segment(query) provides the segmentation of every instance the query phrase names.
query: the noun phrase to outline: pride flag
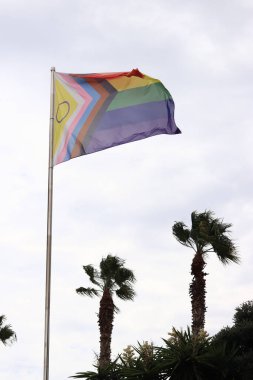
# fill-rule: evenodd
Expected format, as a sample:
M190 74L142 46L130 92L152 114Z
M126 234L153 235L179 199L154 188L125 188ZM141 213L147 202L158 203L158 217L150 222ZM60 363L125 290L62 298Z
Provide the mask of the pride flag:
M174 103L170 94L160 81L143 74L138 69L127 72L92 74L75 74L55 73L55 108L53 150L53 161L55 165L79 156L92 153L118 145L139 140L160 134L176 134L181 133L174 122Z

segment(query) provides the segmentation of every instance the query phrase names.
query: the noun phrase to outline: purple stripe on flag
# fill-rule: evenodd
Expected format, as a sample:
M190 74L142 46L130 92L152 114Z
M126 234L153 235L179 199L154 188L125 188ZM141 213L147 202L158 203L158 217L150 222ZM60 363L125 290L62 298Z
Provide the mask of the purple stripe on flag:
M115 146L147 138L153 136L161 134L173 134L168 126L168 122L167 117L163 119L159 119L153 120L143 121L137 124L125 124L118 127L101 129L101 128L96 130L90 139L89 145L85 149L86 154L92 153ZM173 133L180 133L179 129L178 131Z
M172 99L167 101L153 102L114 110L106 112L96 124L97 124L92 133L88 133L84 142L83 143L86 154L129 142L138 140L160 134L176 134L181 133L174 121L174 104Z
M164 101L146 103L118 109L106 112L102 117L97 125L96 129L105 128L112 128L117 127L121 125L128 124L136 124L147 120L164 119L171 120L173 117L174 104L172 100Z

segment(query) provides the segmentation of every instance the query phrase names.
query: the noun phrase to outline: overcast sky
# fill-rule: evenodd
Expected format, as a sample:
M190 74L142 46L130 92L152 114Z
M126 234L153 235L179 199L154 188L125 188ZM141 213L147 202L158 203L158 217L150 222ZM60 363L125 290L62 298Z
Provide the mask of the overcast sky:
M11 347L0 347L0 378L4 380L42 380L43 358L48 148L50 85L50 67L55 66L57 71L71 73L139 70L162 81L171 93L176 105L175 119L183 135L171 136L161 135L75 159L57 166L54 171L53 248L51 324L50 380L65 379L76 372L92 369L94 353L99 351L97 317L99 300L80 297L74 293L77 287L89 285L81 266L88 264L98 265L102 257L110 253L124 258L137 277L136 289L137 295L134 302L114 301L122 311L115 318L112 346L113 358L129 344L148 339L159 345L173 326L185 328L192 323L188 291L193 252L177 243L170 231L175 220L190 224L191 211L213 210L216 216L233 225L232 233L241 257L241 264L223 267L216 257L208 257L206 330L212 335L225 325L231 325L235 307L252 298L253 233L252 169L253 7L252 0L127 0L89 0L0 0L0 44L1 48L0 73L1 135L0 144L1 190L0 237L1 269L0 273L1 299L0 315L5 314L17 333L18 341Z

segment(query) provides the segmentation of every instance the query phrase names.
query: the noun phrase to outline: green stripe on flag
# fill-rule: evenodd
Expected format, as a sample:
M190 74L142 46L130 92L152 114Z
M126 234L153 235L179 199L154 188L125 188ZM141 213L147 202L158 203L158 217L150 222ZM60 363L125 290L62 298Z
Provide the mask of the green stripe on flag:
M170 99L171 97L170 93L167 90L162 84L163 83L159 82L148 86L140 87L119 92L115 97L109 106L107 110L108 111L120 108L146 103L160 101Z

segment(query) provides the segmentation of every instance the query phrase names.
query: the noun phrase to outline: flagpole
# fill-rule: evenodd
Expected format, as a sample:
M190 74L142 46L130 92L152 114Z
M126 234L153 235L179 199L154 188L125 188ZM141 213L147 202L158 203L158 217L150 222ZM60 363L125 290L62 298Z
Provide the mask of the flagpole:
M49 351L50 329L50 302L51 280L51 258L52 236L52 212L53 190L53 140L54 118L55 112L54 108L55 88L54 79L55 69L53 66L51 69L51 83L50 106L50 117L49 140L49 150L48 173L48 194L47 217L47 239L46 262L46 278L45 301L45 319L44 342L44 359L43 376L43 380L49 380Z

